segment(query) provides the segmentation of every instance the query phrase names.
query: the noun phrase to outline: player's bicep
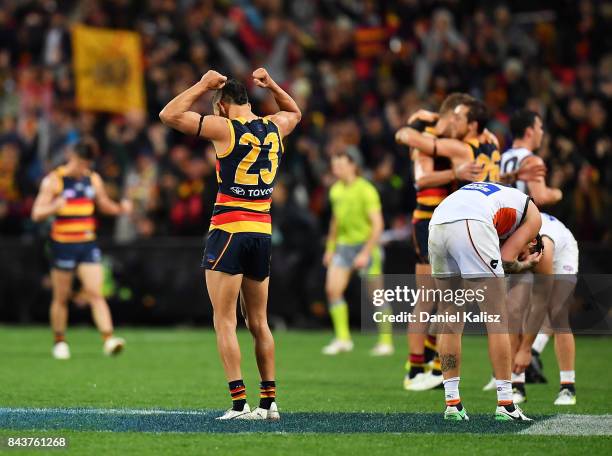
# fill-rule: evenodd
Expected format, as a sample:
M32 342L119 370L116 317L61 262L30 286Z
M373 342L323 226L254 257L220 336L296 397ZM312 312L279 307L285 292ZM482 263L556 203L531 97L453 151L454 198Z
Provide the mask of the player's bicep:
M196 135L200 124L201 115L192 111L183 112L172 115L165 114L163 110L160 114L160 118L164 124L185 134L190 135Z
M41 183L40 188L34 203L34 208L39 205L47 204L51 202L55 196L57 192L58 185L55 178L52 176L46 176Z
M269 116L269 119L273 121L278 128L279 132L283 137L290 134L295 128L299 122L302 117L296 113L285 111L280 111L273 115Z

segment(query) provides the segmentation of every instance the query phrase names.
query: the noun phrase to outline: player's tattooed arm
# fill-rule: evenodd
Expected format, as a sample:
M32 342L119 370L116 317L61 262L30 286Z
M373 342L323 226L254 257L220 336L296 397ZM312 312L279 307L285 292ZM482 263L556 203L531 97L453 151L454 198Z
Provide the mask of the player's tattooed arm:
M448 371L456 368L458 364L457 361L457 356L454 354L442 354L444 355L440 355L441 369L442 372L446 372Z
M531 268L535 266L538 262L541 254L536 252L523 261L516 260L510 261L502 261L504 272L509 273L517 273Z

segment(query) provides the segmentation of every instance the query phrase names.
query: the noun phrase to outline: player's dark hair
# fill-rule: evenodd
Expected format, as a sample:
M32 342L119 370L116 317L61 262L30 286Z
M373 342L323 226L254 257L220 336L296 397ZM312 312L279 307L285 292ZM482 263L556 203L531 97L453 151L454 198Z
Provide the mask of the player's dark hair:
M464 104L468 107L467 119L468 123L477 122L478 126L477 131L479 134L483 132L489 120L489 111L486 105L482 101L475 99L473 99Z
M536 119L540 117L539 114L533 111L525 109L517 110L511 117L510 122L510 131L513 138L522 138L525 136L527 128L534 127Z
M95 159L97 154L97 148L95 143L91 140L82 140L75 144L74 148L74 152L79 158L91 161Z
M249 102L246 88L241 82L235 79L231 78L226 81L226 82L223 88L219 90L220 94L216 96L219 98L217 101L221 101L229 104L242 105L246 104Z
M442 115L454 110L457 106L468 103L474 99L471 95L464 93L458 92L454 92L447 96L443 101L441 105L439 110L439 114Z

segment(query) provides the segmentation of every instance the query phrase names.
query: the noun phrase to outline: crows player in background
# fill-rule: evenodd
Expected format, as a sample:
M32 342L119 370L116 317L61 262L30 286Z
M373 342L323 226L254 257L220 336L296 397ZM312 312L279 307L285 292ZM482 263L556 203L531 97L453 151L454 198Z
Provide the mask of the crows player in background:
M332 172L338 180L332 186L329 193L332 213L323 264L327 267L326 282L326 292L335 335L334 339L322 349L322 353L328 355L336 355L340 353L352 351L353 347L349 329L349 317L348 306L344 298L344 294L354 271L358 272L366 283L368 290L382 288L383 256L379 243L380 236L384 228L380 198L376 188L360 174L363 163L359 150L353 146L348 146L341 153L337 153L331 158ZM394 350L390 325L379 324L379 341L370 352L372 356L385 356L393 354ZM389 308L380 308L383 312Z
M496 420L528 420L512 399L511 369L512 365L510 338L507 332L508 315L505 303L505 291L504 272L516 272L534 266L540 260L541 252L535 252L519 262L519 256L538 234L542 223L540 213L529 197L515 189L491 183L475 182L464 186L445 199L436 209L430 223L429 247L432 274L436 279L436 288L454 290L477 289L484 290L485 299L479 306L481 311L501 315L501 325L487 324L489 354L496 379L498 400L495 415ZM461 403L459 390L463 320L459 319L459 323L444 324L437 341L444 381L446 403L445 420L465 420L469 419ZM449 309L457 312L459 308L452 304L439 303L447 308L437 312L443 316Z
M262 67L253 72L253 81L257 86L269 89L280 109L277 113L263 118L253 114L244 84L210 70L194 85L170 101L159 114L163 123L184 133L203 137L212 141L217 157L217 174L219 189L207 239L202 266L206 269L205 280L214 311L214 324L218 348L225 372L233 405L220 419L279 419L276 398L274 341L267 320L267 308L271 247L271 230L270 205L277 171L283 152L282 138L291 133L302 117L300 109L292 98L282 90ZM261 378L259 406L252 413L246 401L246 391L241 370L241 354L236 333L236 304L239 296L247 326L254 338L256 359ZM204 116L189 110L195 101L210 90L216 90L213 99L214 115Z
M417 258L415 269L417 287L425 286L429 288L428 284L431 279L431 267L429 263L427 246L429 222L434 210L446 196L453 192L457 181L475 181L483 168L474 162L467 162L455 167L449 158L440 156L435 157L422 153L417 149L412 149L411 153L414 169L414 179L416 190L416 207L413 213L413 242ZM409 358L406 363L406 373L403 384L406 390L420 391L433 388L441 384L443 379L436 351L436 338L432 335L427 335L428 324L410 324L408 335ZM453 93L446 98L441 105L439 115L421 110L411 115L408 121L409 126L433 138L454 138L455 108L471 100L471 96L461 93ZM418 302L418 311L432 311L432 308L424 308L425 303ZM431 370L426 369L431 363Z
M50 310L50 321L54 336L53 356L57 359L70 359L70 352L65 336L68 319L68 301L72 291L72 284L75 271L82 284L82 292L90 304L94 321L103 338L103 352L108 355L118 354L123 349L125 342L122 338L113 336L113 326L111 314L107 303L102 293L103 279L103 270L100 251L96 244L96 222L94 216L95 207L105 214L118 215L131 213L132 203L123 199L119 205L108 197L101 177L91 170L95 154L95 144L90 141L82 141L75 145L69 153L68 162L53 171L44 178L33 206L31 217L37 223L53 217L50 239L51 265L51 278L53 294Z
M396 141L417 149L422 153L434 157L448 157L455 166L474 161L482 168L477 180L491 182L500 182L500 154L498 148L497 140L485 127L489 119L489 111L484 103L473 98L454 108L455 120L455 133L454 138L435 138L408 126L401 129L396 133Z

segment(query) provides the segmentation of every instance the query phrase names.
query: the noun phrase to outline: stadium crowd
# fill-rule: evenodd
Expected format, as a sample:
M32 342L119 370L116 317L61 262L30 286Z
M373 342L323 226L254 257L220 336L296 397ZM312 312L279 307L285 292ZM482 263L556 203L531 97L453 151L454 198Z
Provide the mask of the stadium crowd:
M114 199L125 195L136 203L132 218L101 219L100 233L124 241L161 235L200 236L205 232L216 193L215 154L208 143L173 132L161 124L157 115L166 102L212 68L248 83L255 113L274 112L274 100L264 91L253 86L249 76L254 68L262 66L296 98L304 114L300 126L288 140L273 205L274 241L294 251L308 250L313 236L323 236L328 210L327 191L332 182L328 158L335 150L356 145L367 163L365 172L381 192L386 228L408 229L415 196L408 150L395 144L393 134L420 106L435 110L448 92L465 91L484 100L493 113L489 127L498 136L502 150L510 146L508 119L513 110L526 106L542 113L547 135L539 153L547 163L550 185L563 189L563 201L549 211L564 220L579 240L612 241L609 212L612 183L612 152L610 106L612 91L612 35L605 32L612 17L612 5L592 0L543 2L472 2L415 0L322 0L314 1L250 0L225 1L203 0L95 1L7 0L0 11L0 236L30 236L43 233L28 218L41 177L64 160L67 147L83 134L95 136L102 151L96 165ZM71 64L70 27L74 24L137 30L142 38L147 110L123 115L77 111L74 102L74 80ZM195 111L210 112L210 98L197 102Z

